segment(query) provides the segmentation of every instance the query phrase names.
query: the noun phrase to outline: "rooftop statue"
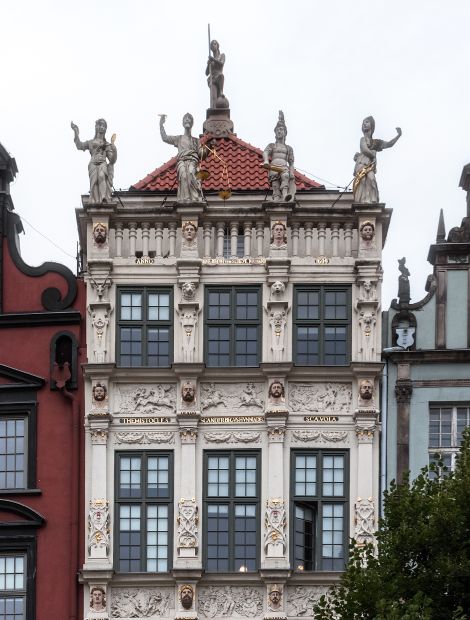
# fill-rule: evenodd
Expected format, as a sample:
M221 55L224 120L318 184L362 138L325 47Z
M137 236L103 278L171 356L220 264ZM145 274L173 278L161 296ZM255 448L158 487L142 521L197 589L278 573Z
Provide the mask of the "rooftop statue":
M205 73L208 77L208 83L210 90L210 108L229 108L229 102L223 93L224 81L224 77L223 70L225 62L225 54L220 52L219 43L215 40L211 40L209 48L209 56Z
M272 188L274 201L289 201L294 197L296 189L295 185L294 168L294 155L292 147L286 144L287 129L284 118L283 112L279 110L279 118L274 130L276 141L275 143L270 143L265 149L263 155L263 167L268 170L268 180Z
M168 136L165 131L164 124L166 119L166 115L160 115L160 129L161 137L163 141L178 148L177 161L177 175L178 179L177 202L197 202L203 200L202 190L200 182L196 176L199 167L199 163L204 156L204 150L198 138L192 137L191 130L194 122L192 114L186 113L183 118L184 135Z
M398 279L398 297L400 306L407 305L410 303L410 286L409 279L410 273L406 265L406 257L401 258L403 259L398 259L398 263L399 267L400 275Z
M79 128L72 122L71 127L74 132L74 141L77 149L90 152L91 156L88 168L90 183L90 200L94 203L103 203L110 202L112 193L114 172L114 164L117 159L117 150L114 144L115 138L115 134L111 137L111 142L107 142L105 135L107 127L107 122L103 119L98 119L95 124L95 137L91 140L81 142L79 138Z
M375 175L376 171L376 157L377 153L385 149L390 148L395 144L402 134L402 130L398 127L396 129L398 135L388 142L378 139L374 139L373 135L375 128L375 122L372 116L364 118L362 125L363 136L360 141L360 152L355 154L354 158L355 162L353 187L354 199L355 203L379 203L379 193Z

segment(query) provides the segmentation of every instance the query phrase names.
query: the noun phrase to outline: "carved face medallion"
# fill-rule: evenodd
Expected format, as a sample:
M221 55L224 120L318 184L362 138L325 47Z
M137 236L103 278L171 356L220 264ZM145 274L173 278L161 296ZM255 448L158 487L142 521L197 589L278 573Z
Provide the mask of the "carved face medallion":
M195 395L195 389L192 383L188 382L182 385L182 400L189 403L194 401Z
M194 593L192 585L183 585L180 590L180 597L181 603L183 608L187 610L191 609L193 603Z
M196 236L197 229L195 225L191 222L186 222L183 226L183 235L185 239L189 242L193 242Z
M100 587L95 587L91 589L90 596L90 608L94 611L101 611L105 610L105 596L104 589Z
M182 286L182 290L183 298L187 300L191 300L194 299L196 290L196 285L192 282L184 282Z
M360 397L364 400L371 400L373 396L373 385L371 381L369 380L364 380L362 381L361 382L359 391L360 393Z
M270 607L275 610L279 608L280 606L282 594L280 587L278 585L274 584L275 585L272 585L268 595Z
M97 383L93 388L92 393L93 391L93 397L95 401L100 402L104 401L106 397L107 393L106 387L103 385L99 383Z
M277 381L273 381L270 386L269 390L269 394L272 398L277 399L279 399L283 396L284 392L284 388L281 382Z
M272 243L279 246L286 243L286 229L285 225L281 222L275 222L271 229L272 233Z
M93 228L93 237L96 244L101 245L105 243L106 243L107 237L107 227L102 223L98 222Z
M365 241L369 242L373 239L375 232L375 228L372 222L366 221L361 225L360 230L361 238Z
M285 285L283 282L279 281L275 281L271 286L271 292L273 296L278 296L282 295L285 291Z

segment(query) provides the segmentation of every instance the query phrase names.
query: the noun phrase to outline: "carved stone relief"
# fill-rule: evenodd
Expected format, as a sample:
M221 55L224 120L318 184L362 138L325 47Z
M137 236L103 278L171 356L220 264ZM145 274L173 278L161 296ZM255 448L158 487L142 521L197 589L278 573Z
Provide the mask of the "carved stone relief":
M112 282L111 278L107 275L100 275L94 274L93 278L90 275L90 284L100 302L105 297L107 297L107 292L111 286Z
M287 589L287 612L288 616L299 617L313 617L313 608L317 603L321 596L327 593L328 589L328 586L312 586L308 587L304 586L289 586Z
M359 382L358 397L358 405L361 407L371 408L375 408L374 391L374 382L369 379L364 379Z
M340 442L347 443L348 435L348 431L330 431L308 430L300 429L302 430L293 430L292 435L295 441L302 442L317 441L321 443L336 443Z
M272 360L276 362L278 361L282 361L285 348L285 329L287 321L287 314L286 310L278 308L270 310L269 317L269 321L271 328L271 338Z
M156 618L169 616L174 606L174 592L173 588L166 587L158 588L112 588L111 618Z
M207 618L224 617L255 617L262 614L263 606L263 595L261 589L248 586L244 587L227 586L221 587L208 586L210 587L200 589L198 595L198 611L200 615Z
M90 430L91 443L94 445L106 445L108 436L108 430L100 428L94 428Z
M98 304L91 304L88 308L92 329L93 338L92 339L93 362L98 363L104 363L108 361L109 348L107 343L108 329L111 311L108 304L103 303L102 305Z
M110 526L109 503L106 499L95 499L90 501L88 520L88 551L91 555L94 549L105 549L107 555L109 551L110 541Z
M90 608L87 614L87 620L104 620L108 619L107 609L106 604L106 589L102 586L94 586L90 588Z
M376 313L369 308L365 308L359 312L359 321L358 319L359 327L358 333L359 341L359 353L363 361L374 361L375 355L375 329L377 318Z
M374 541L375 523L375 513L374 504L371 498L358 498L355 504L355 534L354 536L358 544L362 544Z
M118 432L114 435L116 444L149 444L174 443L174 432L168 431L169 432L159 431L134 431L130 432Z
M177 544L178 548L198 548L198 521L199 523L198 508L195 499L183 499L179 500L177 521L178 525L178 535Z
M267 604L268 610L276 612L282 609L283 597L283 586L280 584L272 584L268 587Z
M289 405L292 412L304 412L321 413L326 412L349 413L352 399L352 392L350 384L334 383L289 383Z
M190 363L194 362L194 358L196 337L196 333L198 322L198 316L200 311L194 304L177 311L181 325L181 341L182 361L186 363Z
M268 546L273 545L277 546L282 544L282 550L284 553L287 543L285 530L287 523L286 512L283 499L277 498L272 498L267 500L266 504L265 519L265 536L264 540L265 550L268 551Z
M120 395L118 408L120 413L129 414L155 414L159 412L163 412L167 414L175 411L176 395L176 384L157 384L153 385L135 387L131 386L119 386L119 393Z
M197 294L196 296L198 284L197 283L188 281L189 282L184 282L181 286L182 296L183 300L187 302L192 302L196 300Z
M264 409L263 388L261 384L249 382L244 386L239 384L205 383L201 383L201 390L202 410L214 412L218 411L225 412L233 410L241 410L243 414L253 412L259 413L259 409Z
M208 432L203 434L204 439L209 443L252 443L260 441L260 432L255 432L247 431L233 432L230 431L226 432Z

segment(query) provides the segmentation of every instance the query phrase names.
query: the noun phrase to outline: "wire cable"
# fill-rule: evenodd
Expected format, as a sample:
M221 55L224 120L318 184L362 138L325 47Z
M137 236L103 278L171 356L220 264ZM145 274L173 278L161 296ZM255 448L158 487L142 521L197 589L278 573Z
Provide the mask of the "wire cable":
M21 215L20 217L22 221L26 223L37 233L49 242L66 255L71 258L76 259L76 256L74 256L70 254L45 235L31 224L25 217Z

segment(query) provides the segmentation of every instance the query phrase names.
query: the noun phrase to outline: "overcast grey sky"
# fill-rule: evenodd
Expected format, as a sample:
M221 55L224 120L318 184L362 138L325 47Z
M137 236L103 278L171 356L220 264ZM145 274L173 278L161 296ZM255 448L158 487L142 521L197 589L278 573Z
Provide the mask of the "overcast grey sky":
M395 135L395 126L402 126L403 136L394 148L379 154L377 179L382 200L394 211L384 254L385 283L382 308L386 309L396 293L397 259L405 254L412 277L412 301L421 299L430 265L426 261L429 244L434 241L440 207L444 209L447 231L465 216L465 193L457 187L462 166L470 160L470 129L469 116L470 2L466 0L373 0L290 0L240 0L236 2L129 0L18 0L2 3L2 96L0 100L0 140L18 162L19 174L11 189L16 210L22 216L27 234L22 240L22 255L31 265L54 259L75 269L75 262L32 230L27 221L74 257L77 237L74 209L80 205L80 194L88 192L87 155L75 149L70 121L78 123L82 140L93 136L95 119L106 117L109 137L117 132L118 161L115 167L115 187L125 189L174 155L172 148L159 140L157 113L167 113L167 131L178 132L184 111L194 114L196 131L201 131L210 97L204 75L207 53L207 22L226 56L225 87L237 136L263 149L271 140L279 108L285 112L289 143L294 147L297 169L344 187L351 179L363 118L372 113L376 122L375 137L388 140Z

